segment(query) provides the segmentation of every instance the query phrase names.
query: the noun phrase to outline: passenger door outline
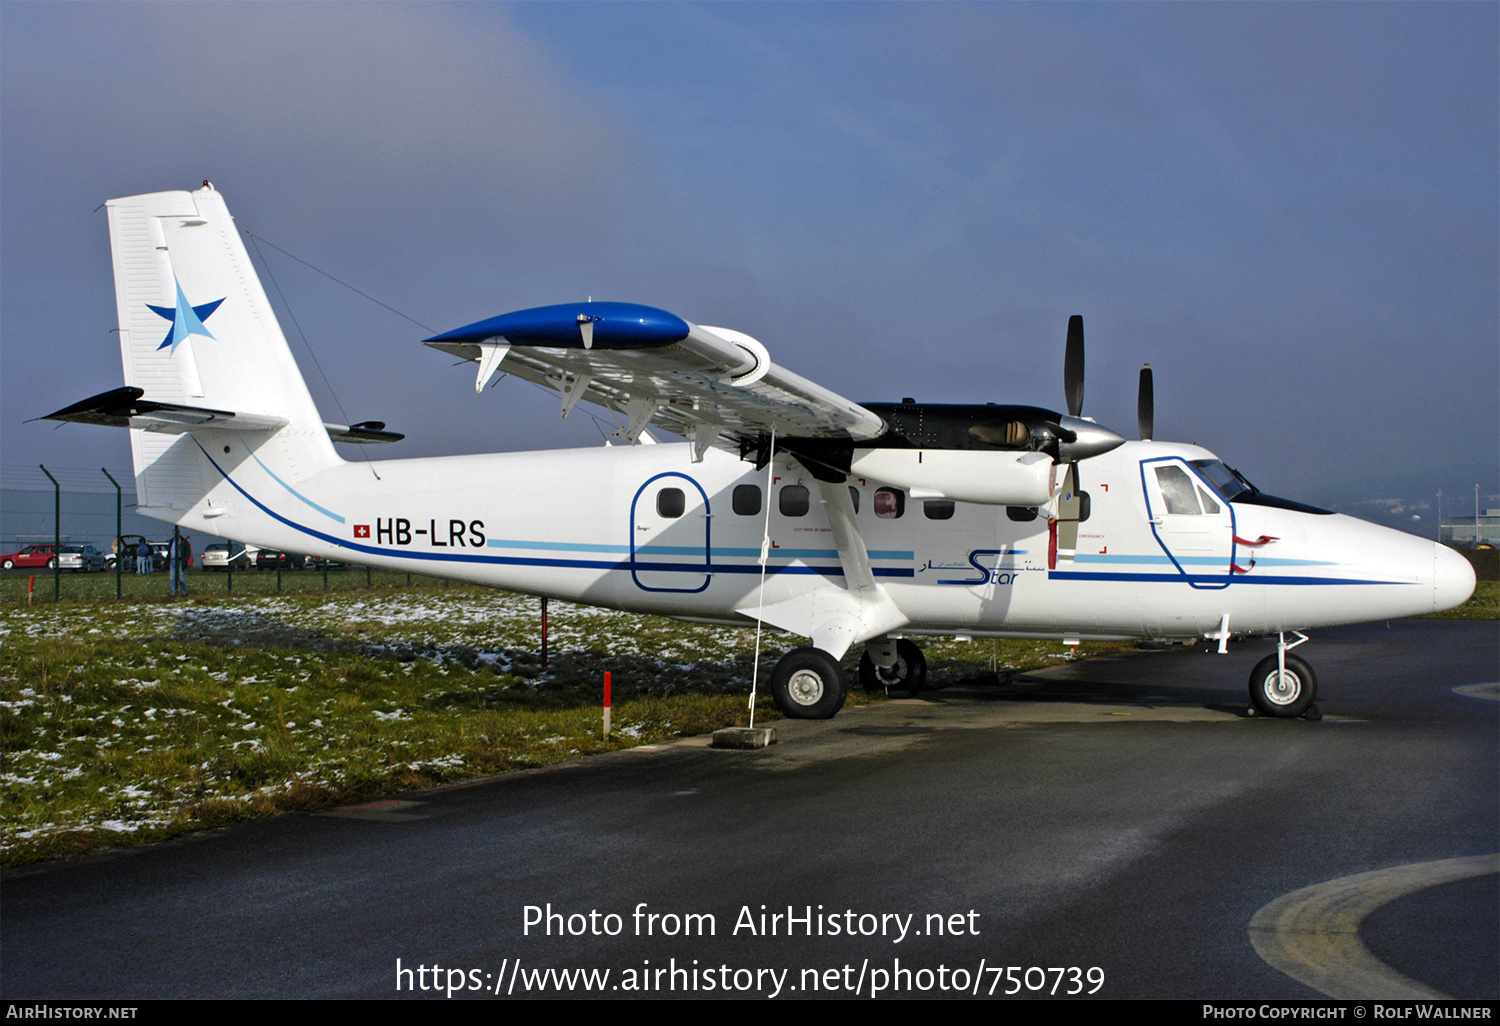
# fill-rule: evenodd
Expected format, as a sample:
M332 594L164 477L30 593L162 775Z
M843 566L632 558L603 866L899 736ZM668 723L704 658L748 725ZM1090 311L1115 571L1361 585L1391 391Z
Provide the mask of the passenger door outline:
M1171 563L1191 587L1199 589L1223 589L1232 582L1236 551L1234 509L1195 470L1187 461L1179 457L1158 457L1141 461L1142 487L1153 535ZM1167 467L1180 469L1193 487L1193 498L1199 511L1195 513L1170 513L1159 471ZM1216 509L1212 513L1203 508L1205 496Z
M630 568L634 584L643 591L656 592L699 593L707 589L712 577L709 498L700 484L686 474L670 471L655 475L642 484L632 499L630 513ZM656 497L667 478L679 479L691 487L684 488L684 513L673 519L658 515Z

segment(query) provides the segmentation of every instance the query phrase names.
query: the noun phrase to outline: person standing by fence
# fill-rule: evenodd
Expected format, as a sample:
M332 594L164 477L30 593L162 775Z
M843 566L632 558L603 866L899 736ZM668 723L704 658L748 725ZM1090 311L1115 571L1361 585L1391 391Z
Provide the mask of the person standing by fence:
M152 572L154 557L149 543L143 538L136 549L136 574L148 574Z

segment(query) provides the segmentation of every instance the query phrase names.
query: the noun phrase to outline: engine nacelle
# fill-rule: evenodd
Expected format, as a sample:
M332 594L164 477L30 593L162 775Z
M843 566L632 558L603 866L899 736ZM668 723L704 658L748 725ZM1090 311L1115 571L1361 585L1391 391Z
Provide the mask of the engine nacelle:
M850 471L853 475L907 490L915 499L941 498L982 504L1033 507L1044 504L1052 498L1052 459L1044 453L1037 452L878 448L855 450Z

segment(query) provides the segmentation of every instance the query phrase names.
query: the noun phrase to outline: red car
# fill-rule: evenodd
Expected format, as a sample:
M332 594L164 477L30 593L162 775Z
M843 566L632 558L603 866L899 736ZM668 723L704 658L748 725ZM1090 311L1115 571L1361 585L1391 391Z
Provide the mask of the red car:
M17 552L0 557L0 568L7 570L19 568L52 568L56 560L57 546L51 543L30 545Z

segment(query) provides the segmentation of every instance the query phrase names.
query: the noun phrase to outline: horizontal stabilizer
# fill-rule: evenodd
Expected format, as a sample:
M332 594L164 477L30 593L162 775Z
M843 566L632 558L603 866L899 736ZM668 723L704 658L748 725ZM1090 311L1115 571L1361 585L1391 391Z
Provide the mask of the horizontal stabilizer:
M164 433L182 433L205 426L226 430L272 430L288 424L287 418L146 400L142 389L126 386L96 395L39 419L139 429Z
M377 443L389 443L402 440L405 436L401 433L386 431L384 422L376 421L366 421L348 426L339 425L325 422L324 426L331 438L337 442L366 444Z

